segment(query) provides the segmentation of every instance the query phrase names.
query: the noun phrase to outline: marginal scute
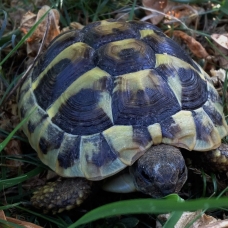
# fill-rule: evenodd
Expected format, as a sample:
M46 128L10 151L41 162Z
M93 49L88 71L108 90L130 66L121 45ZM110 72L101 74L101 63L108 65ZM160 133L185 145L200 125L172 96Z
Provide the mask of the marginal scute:
M204 110L212 121L215 126L223 126L223 117L222 113L219 112L219 110L217 110L215 105L209 100L202 106Z
M124 126L116 125L114 126L109 128L102 133L107 142L112 150L118 153L119 159L126 165L132 165L139 157L143 155L146 150L153 144L152 140L150 141L144 141L144 144L138 144L134 139L135 137L139 137L143 139L144 135L143 131L139 132L138 131L138 136L134 134L133 127L131 126Z
M107 142L103 135L99 133L94 135L86 136L82 136L80 150L81 148L81 162L80 166L83 173L86 178L92 180L99 180L112 175L115 173L119 172L119 170L121 170L127 166L120 161L118 152L113 150Z
M18 98L21 98L18 100L18 104L19 114L21 119L24 118L29 115L32 110L37 107L35 97L32 90L31 89L31 78L28 78L25 82L21 88L22 90L22 95L18 95ZM30 127L26 125L30 122L32 125L33 123L34 122L30 119L33 118L35 121L36 117L36 114L37 110L34 111L36 112L31 115L27 122L27 123L22 126L24 132L28 137L30 140L31 133L29 128ZM29 90L28 88L29 86Z
M48 124L48 120L42 125L44 125L40 133L39 138L40 136L39 145L39 151L44 154L47 154L49 151L54 150L58 150L60 147L63 140L64 134L64 132L54 125L49 123Z
M80 159L81 155L81 146L80 148L81 142L81 136L75 135L73 135L65 133L63 139L63 140L57 154L56 155L57 158L55 166L55 170L59 175L67 177L76 177L74 176L80 177L84 177L84 175L81 168L81 163Z
M63 168L64 169L66 169L73 166L75 163L75 161L78 161L80 157L80 142L81 138L80 136L76 136L74 137L69 137L67 141L66 137L64 137L61 145L61 147L59 151L58 158L59 166ZM64 134L67 135L69 134ZM72 140L73 139L75 140Z
M20 89L20 90L17 91L17 97L18 107L19 105L19 104L23 103L23 98L26 93L30 90L31 86L31 75L30 73L23 83Z
M214 103L212 100L208 99L208 100L202 107L205 112L211 120L213 123L215 127L218 131L221 138L225 137L228 133L228 128L226 122L225 117L223 113L223 108L220 102L220 99L217 101L214 100Z
M191 112L182 110L169 118L165 120L161 121L160 126L161 124L162 134L163 137L162 140L163 143L172 145L190 150L192 150L195 148L196 138L196 128L195 126L193 117Z
M206 151L217 148L221 143L221 136L220 136L218 131L214 125L212 121L202 108L199 108L199 109L192 111L195 124L196 128L196 144L194 148L194 150L199 151Z
M217 91L214 87L214 86L209 83L207 83L208 99L209 100L213 102L214 103L218 103L220 107L221 113L223 108L222 104L222 101Z
M154 124L148 126L148 130L150 134L153 141L153 145L156 145L162 143L162 134L161 125L158 123Z

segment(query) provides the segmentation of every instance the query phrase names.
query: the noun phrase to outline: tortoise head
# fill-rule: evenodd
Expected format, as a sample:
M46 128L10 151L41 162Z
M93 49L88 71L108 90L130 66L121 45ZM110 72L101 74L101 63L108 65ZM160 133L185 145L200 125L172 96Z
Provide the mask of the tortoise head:
M179 149L172 146L162 144L157 146L152 146L130 169L130 171L134 180L135 185L138 191L148 194L156 198L162 197L172 193L177 193L181 189L185 182L187 178L187 170L184 159Z

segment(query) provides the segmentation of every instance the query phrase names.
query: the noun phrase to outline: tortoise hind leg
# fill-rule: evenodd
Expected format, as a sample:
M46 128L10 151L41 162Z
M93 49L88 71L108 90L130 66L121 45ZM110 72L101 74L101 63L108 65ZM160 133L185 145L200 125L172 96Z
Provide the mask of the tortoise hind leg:
M206 167L210 167L210 169L216 172L228 172L228 144L226 144L222 143L218 148L204 153L198 152L201 153L201 158Z
M60 213L65 210L69 210L80 205L86 198L90 195L91 191L92 182L83 178L65 178L60 181L50 182L36 191L31 199L32 204L36 207L42 209L45 213L52 212L53 214Z

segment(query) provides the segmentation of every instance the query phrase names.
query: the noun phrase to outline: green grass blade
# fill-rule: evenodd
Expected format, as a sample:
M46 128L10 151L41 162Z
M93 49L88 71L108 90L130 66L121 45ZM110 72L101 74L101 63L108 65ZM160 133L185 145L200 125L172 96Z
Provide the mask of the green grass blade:
M27 173L17 177L3 180L0 180L0 191L2 191L2 190L13 186L18 184L31 178L39 174L43 169L43 167L36 167L36 168L32 170Z
M185 228L191 228L195 222L199 219L200 219L200 218L204 213L204 211L203 211L197 215L194 219L187 224Z
M174 2L186 4L191 4L195 3L193 4L197 3L200 4L201 3L202 4L204 2L208 2L208 0L203 0L205 1L199 0L172 0L172 2Z
M95 14L92 21L93 21L93 22L98 20L98 16L99 14L102 10L108 3L109 0L102 0L102 3L100 0L96 10Z
M47 15L51 9L51 8L39 19L29 31L17 44L8 54L0 63L0 67L4 64L11 55L16 52L19 47L23 44L28 37L32 35L35 30L41 22Z
M11 204L3 206L0 206L0 210L6 210L14 207L19 205L21 203L14 203L16 204Z
M206 195L207 182L205 173L202 169L201 171L203 184L203 188L202 197L205 197Z
M86 214L82 217L76 222L67 228L73 228L83 224L87 223L103 218L107 217L127 214L152 213L154 214L167 213L174 211L182 212L187 211L206 210L210 208L228 207L228 197L224 197L218 199L214 198L206 199L208 198L203 198L195 200L190 200L182 202L177 201L172 199L145 199L127 200L113 203L102 206L91 211Z
M0 49L3 49L3 45L8 42L12 43L11 42L12 38L12 35L16 36L22 33L21 32L19 29L15 29L17 30L14 30L1 37L0 42Z
M225 14L228 15L228 1L227 0L223 0L221 5L220 10L221 11Z
M38 217L45 219L47 221L52 222L52 223L57 225L62 228L68 227L67 226L67 224L61 219L56 219L56 215L55 217L53 217L46 215L41 214L28 209L24 208L20 206L16 206L16 208L17 208L32 214Z
M217 194L218 189L216 176L213 172L211 175L214 191L214 194Z
M0 106L1 106L4 100L15 84L20 77L21 76L19 76L15 78L9 85L4 93L4 94L0 101Z
M228 185L217 197L218 198L222 197L223 193L224 195L226 191L227 193L228 189Z
M164 225L163 224L163 228L166 228L175 227L176 223L178 222L181 217L183 213L182 211L174 211L176 212L171 212L171 213L168 219Z
M0 137L2 137L6 138L10 133L11 132L6 131L1 128L0 129ZM16 139L17 139L24 142L28 143L28 140L27 139L17 135L15 135L11 138Z
M6 11L5 11L1 9L0 10L1 11L2 11L4 15L4 18L1 24L0 35L0 41L2 37L5 29L6 28L7 20L7 15Z
M227 97L226 99L227 94L228 82L228 76L227 78L228 74L228 70L226 70L225 80L224 81L223 88L222 93L223 91L222 95L222 99L223 109L226 116L228 114L227 105Z
M0 219L0 227L3 228L24 228L24 226L18 225L14 223L6 221L2 219Z
M29 118L35 111L37 108L35 107L26 118L21 121L15 128L1 144L0 142L0 152L1 152L11 139L15 133L16 133L19 128L20 130L20 128Z
M134 13L136 4L136 0L134 0L130 13L129 18L129 20L133 20Z

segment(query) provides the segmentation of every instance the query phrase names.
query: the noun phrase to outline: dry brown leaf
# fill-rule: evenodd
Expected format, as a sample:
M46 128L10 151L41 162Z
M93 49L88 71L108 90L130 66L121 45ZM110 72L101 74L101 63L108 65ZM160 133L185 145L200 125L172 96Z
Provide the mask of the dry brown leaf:
M128 13L117 13L114 18L117 20L122 20L126 21L129 20L129 15L131 15L127 12Z
M10 217L6 217L6 220L9 222L22 226L26 228L44 228L42 227L29 222L19 220L19 219L12 218Z
M13 155L18 157L19 158L20 158L22 154L21 147L21 142L20 140L12 139L7 145L4 149L6 151L7 155ZM12 167L10 168L14 168L19 167L23 165L23 162L15 160L8 159L7 162L7 166Z
M226 56L228 56L228 34L212 34L211 37L212 38L214 43L215 43L216 48L215 49L215 55L219 62L220 67L227 69L228 67L228 60L222 56L220 52L221 52ZM217 50L218 49L220 50Z
M215 218L211 216L207 215L203 213L190 227L191 228L223 228L228 227L228 220L218 220ZM174 227L175 228L181 228L186 227L188 223L189 223L198 217L201 213L201 211L198 211L194 212L184 212L179 220ZM171 214L161 214L163 215L159 215L158 217L160 221L166 222L170 215ZM158 221L156 227L157 228L158 228L162 227L160 223Z
M219 220L217 221L216 221L210 224L206 225L199 226L198 228L227 228L228 226L228 220Z
M3 210L0 210L0 219L5 220L6 222L6 218Z
M224 84L226 75L226 71L224 69L220 69L218 70L210 70L211 76L210 78L217 91L221 97L224 95ZM226 97L228 97L227 95L226 93Z
M211 216L204 214L203 214L200 219L199 219L196 227L193 228L223 228L228 227L228 220L218 220Z
M173 7L167 12L168 16L168 20L165 20L165 23L171 24L176 23L174 24L181 22L188 26L190 24L193 22L197 22L204 11L204 9L203 8L192 5L182 4L175 4L177 5L173 5ZM173 17L170 17L171 16ZM177 19L179 20L176 20Z
M217 219L211 216L204 214L194 223L195 224L191 227L196 228L201 228L205 227L205 228L210 224L215 222L216 220L217 222Z
M164 18L164 13L162 14L156 11L164 12L165 7L166 9L167 4L167 0L163 0L159 1L155 0L143 0L142 3L143 6L149 9L154 10L152 12L148 10L145 11L146 14L150 16L150 19L151 23L156 25L157 24Z
M23 17L24 13L25 15L26 10L22 8L20 8L18 7L16 12L13 12L9 13L9 15L11 19L15 25L15 26L19 26L19 23Z
M35 0L34 3L36 7L41 7L50 3L50 1L48 0Z
M34 24L36 20L36 14L33 13L29 11L26 13L25 13L21 20L20 25L20 30L26 34L27 34L27 33Z
M45 40L44 43L44 48L46 48L49 44L56 36L60 34L59 25L59 20L60 16L58 11L54 9L50 10L47 17L39 24L37 28L34 32L27 40L27 54L32 57L33 57L37 54L41 41L44 36L44 35L47 28L47 35ZM36 15L30 12L27 12L22 19L20 27L21 31L27 34L30 29L50 8L49 6L43 6L38 12L38 14ZM48 30L47 25L49 25Z
M174 227L175 228L181 228L186 227L187 224L193 220L199 215L200 215L201 211L198 211L194 212L184 212L179 220ZM158 216L159 220L164 221L162 222L166 222L170 215L171 214L163 214ZM160 227L159 222L156 227L157 228L159 228ZM191 228L197 228L194 226L195 222L192 227L191 225Z
M29 222L19 220L14 218L8 217L6 217L3 210L0 210L0 219L16 224L26 228L44 228L40 226L39 226Z
M210 69L211 77L212 81L215 83L219 80L222 82L226 81L225 80L226 75L226 71L223 69L216 70L212 69L211 71Z
M0 128L4 129L6 131L11 132L18 124L20 122L17 109L16 98L15 96L11 96L11 97L5 104L1 106L0 123Z
M64 32L68 31L72 29L76 29L80 30L85 26L77 22L72 22L71 21L70 26L68 26L62 29L61 32L61 33Z
M185 4L179 4L174 2L168 1L159 1L149 0L145 0L141 2L144 4L142 5L146 8L145 11L147 15L147 16L142 19L140 19L144 21L150 19L151 23L153 24L157 24L165 17L164 23L170 24L173 23L177 24L181 23L187 25L195 21L197 23L200 17L200 16L204 11L204 9L199 7Z
M181 38L185 42L192 53L197 57L201 59L203 58L204 59L208 57L209 55L203 46L197 41L192 37L181 31L177 30L175 30L174 32L173 30L173 35Z
M163 0L159 1L155 0L143 0L142 3L144 7L146 7L160 11L164 11L163 10L167 5L167 0Z

